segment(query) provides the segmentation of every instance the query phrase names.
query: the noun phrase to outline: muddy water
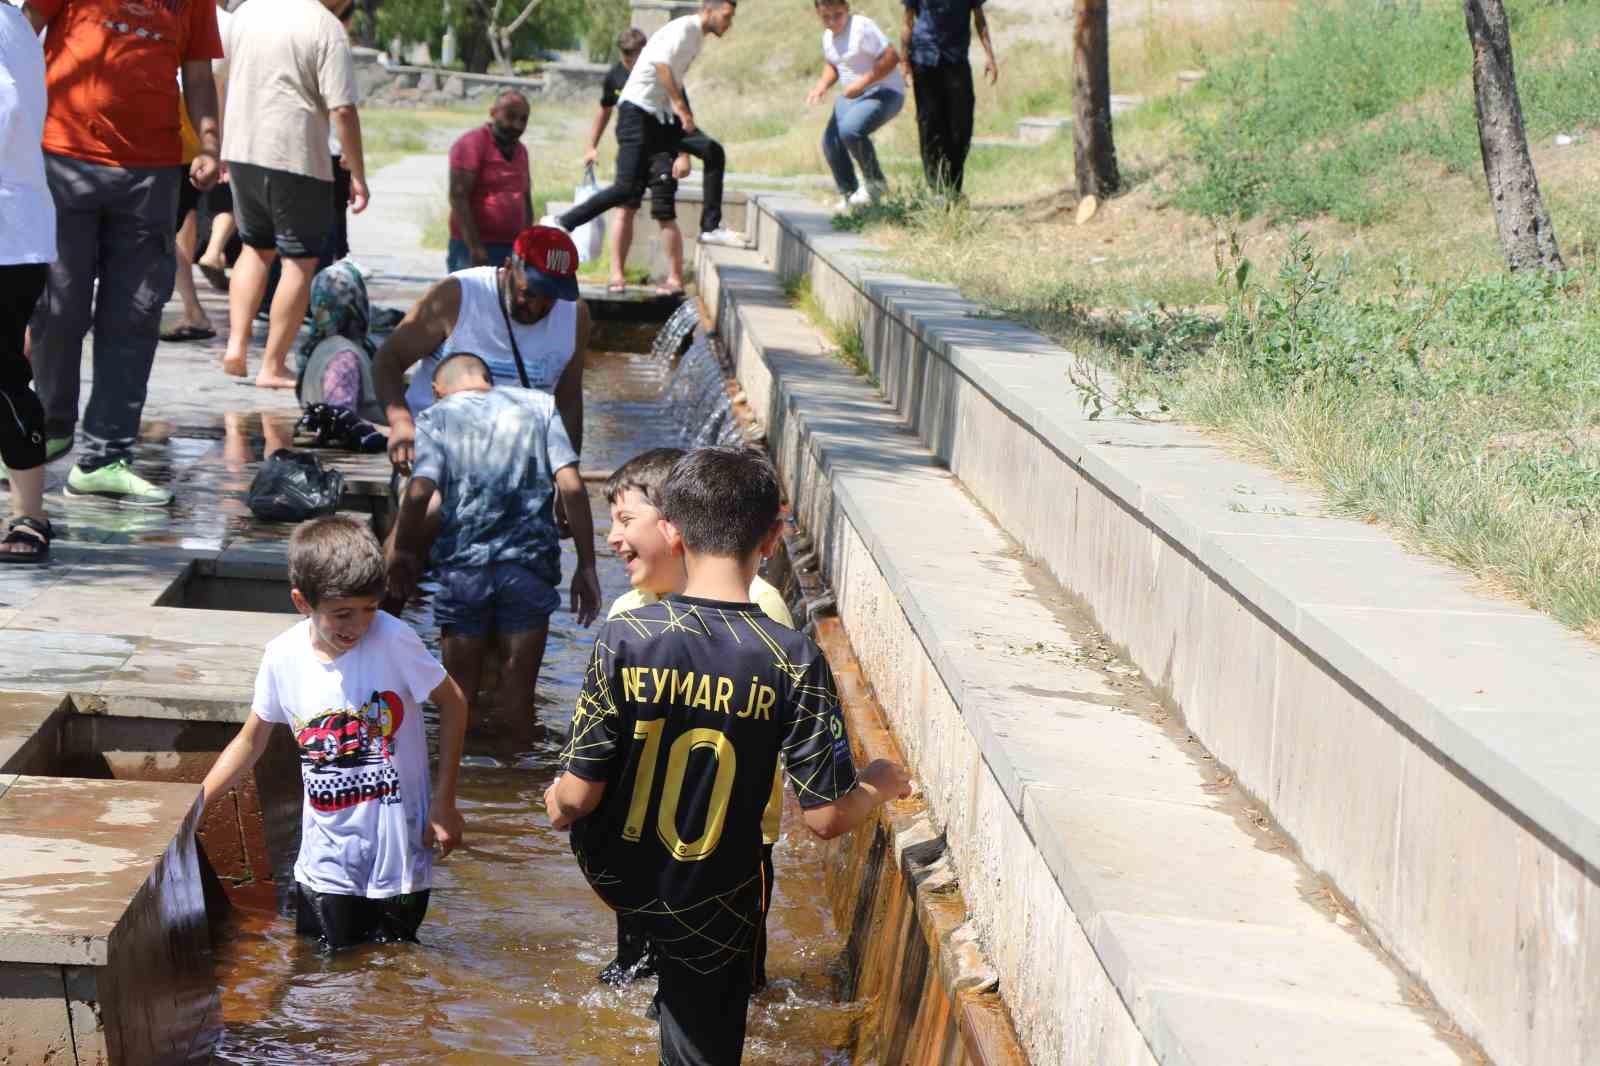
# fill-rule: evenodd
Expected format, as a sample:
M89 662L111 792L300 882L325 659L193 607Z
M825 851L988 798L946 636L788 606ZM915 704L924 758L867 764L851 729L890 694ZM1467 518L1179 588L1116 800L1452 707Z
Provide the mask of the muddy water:
M432 904L417 945L367 947L324 960L275 913L271 889L239 889L217 962L226 1030L216 1061L243 1064L438 1064L655 1062L656 1028L645 1016L653 981L614 991L594 978L614 952L615 920L587 888L564 838L550 829L542 807L595 631L578 629L569 613L554 617L532 727L519 727L496 711L472 722L459 797L468 843L436 868ZM844 1048L857 1021L855 1008L833 1002L831 973L843 944L827 916L819 847L800 826L792 798L778 849L775 903L770 923L769 986L752 1004L745 1062L763 1064L848 1063ZM586 367L585 466L605 470L664 439L663 367L645 355L599 354ZM628 587L621 567L600 545L600 575L606 603ZM407 614L429 641L438 637L424 603ZM609 525L603 500L592 494L598 532ZM564 574L574 566L568 541Z

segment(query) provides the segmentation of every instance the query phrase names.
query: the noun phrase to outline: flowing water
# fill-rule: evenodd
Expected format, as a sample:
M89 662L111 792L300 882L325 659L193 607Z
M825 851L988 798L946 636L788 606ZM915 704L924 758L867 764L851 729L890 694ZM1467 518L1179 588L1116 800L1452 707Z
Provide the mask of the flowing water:
M271 885L241 888L217 952L225 1031L216 1061L245 1064L438 1064L654 1062L657 1027L644 1017L653 981L618 990L596 983L596 973L614 954L615 919L586 886L563 835L550 829L542 805L594 637L563 610L553 620L532 723L495 713L472 721L459 793L467 844L436 868L432 903L417 945L363 947L325 960L276 913ZM818 844L801 827L791 796L783 840L776 849L777 878L769 931L769 985L752 1003L745 1062L760 1064L844 1063L858 1011L831 996L842 941L827 915ZM689 342L695 325L690 309L662 333L662 354L591 353L586 369L585 466L607 470L650 446L737 440L715 349L702 337ZM610 517L597 492L593 501L604 602L627 590L626 575L602 542ZM425 602L406 615L436 648L437 635ZM568 541L563 570L570 577L575 559Z

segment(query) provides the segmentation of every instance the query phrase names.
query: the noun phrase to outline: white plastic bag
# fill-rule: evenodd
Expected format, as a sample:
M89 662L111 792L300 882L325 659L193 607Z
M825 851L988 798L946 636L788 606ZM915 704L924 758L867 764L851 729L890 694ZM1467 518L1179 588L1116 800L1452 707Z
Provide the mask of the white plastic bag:
M605 225L603 214L577 228L571 235L578 251L580 264L600 258L604 247ZM601 192L601 187L596 179L594 167L591 163L585 167L583 180L574 190L574 207Z

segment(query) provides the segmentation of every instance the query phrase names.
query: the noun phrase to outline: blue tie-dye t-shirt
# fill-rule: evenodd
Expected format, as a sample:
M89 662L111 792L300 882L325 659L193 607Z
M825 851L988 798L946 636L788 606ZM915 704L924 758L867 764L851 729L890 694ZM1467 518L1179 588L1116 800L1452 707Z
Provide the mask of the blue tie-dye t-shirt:
M559 539L553 518L554 472L579 460L549 393L504 386L485 391L458 392L431 406L417 418L415 475L435 482L442 496L441 525L430 556L435 567L454 569L483 566L496 562L519 562L552 584L560 582Z

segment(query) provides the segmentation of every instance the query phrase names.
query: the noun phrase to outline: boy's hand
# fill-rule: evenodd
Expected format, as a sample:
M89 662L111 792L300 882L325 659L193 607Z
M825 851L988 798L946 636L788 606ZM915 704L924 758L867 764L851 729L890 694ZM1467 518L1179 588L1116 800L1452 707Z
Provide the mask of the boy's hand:
M439 846L441 859L462 842L464 834L464 824L461 816L453 802L445 802L436 798L430 808L427 825L424 830L422 843L424 847Z
M544 795L544 801L547 814L554 828L559 831L568 830L573 820L563 815L556 800L556 794L560 779L558 777L547 789Z
M909 775L903 767L886 759L878 759L871 762L858 777L860 783L878 794L881 799L903 799L911 794L911 784Z
M422 572L421 560L412 552L400 549L391 549L387 562L387 595L385 601L386 607L391 604L397 605L400 610L390 611L398 616L415 591Z
M593 622L599 613L600 599L600 587L595 566L591 564L587 566L580 566L574 574L571 585L571 610L577 615L580 626L586 627Z

